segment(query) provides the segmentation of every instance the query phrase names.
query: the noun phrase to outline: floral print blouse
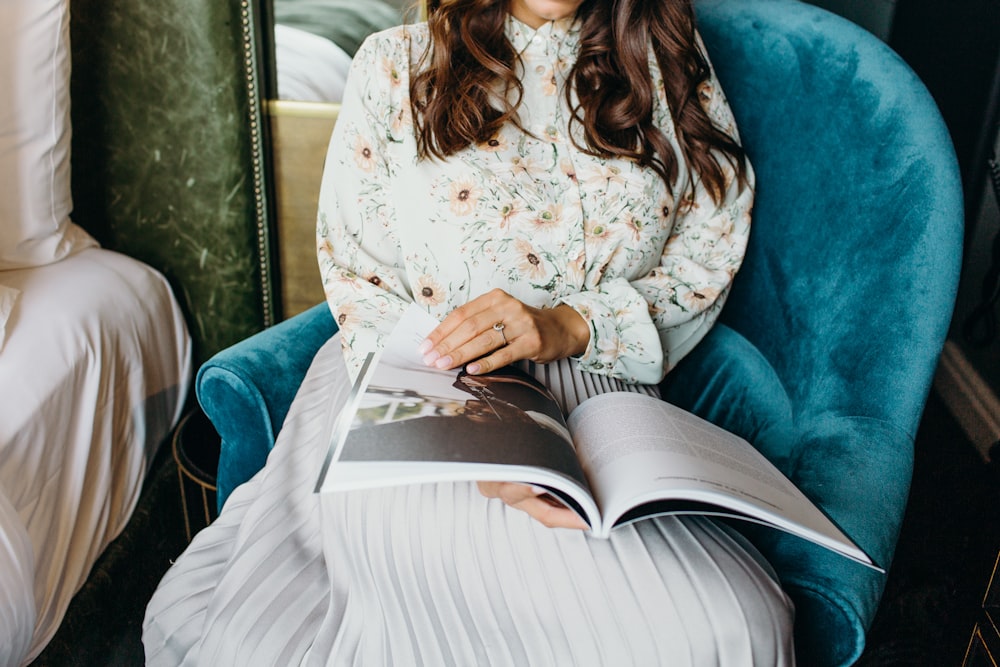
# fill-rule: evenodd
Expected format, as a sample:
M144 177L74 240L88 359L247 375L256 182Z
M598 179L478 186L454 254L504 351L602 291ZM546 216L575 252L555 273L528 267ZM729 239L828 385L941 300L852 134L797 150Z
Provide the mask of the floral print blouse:
M730 169L724 201L718 206L699 182L689 189L685 165L678 149L681 176L670 189L654 171L628 160L593 157L573 147L563 86L577 55L580 25L571 18L547 23L535 30L509 16L505 32L520 57L524 97L517 113L526 133L509 124L493 138L443 160L418 160L409 95L409 79L429 41L426 24L402 26L371 36L356 54L329 149L321 189L317 229L319 262L325 294L340 328L348 367L354 375L369 352L378 350L405 308L414 300L441 320L457 306L497 286L534 308L568 304L589 322L592 339L578 362L581 369L636 383L656 383L708 332L718 315L746 249L753 196L752 185L740 191ZM731 111L713 74L699 92L711 119L732 137L737 136ZM675 135L670 113L661 91L654 118L673 143ZM662 91L662 78L652 54L650 65L656 87Z

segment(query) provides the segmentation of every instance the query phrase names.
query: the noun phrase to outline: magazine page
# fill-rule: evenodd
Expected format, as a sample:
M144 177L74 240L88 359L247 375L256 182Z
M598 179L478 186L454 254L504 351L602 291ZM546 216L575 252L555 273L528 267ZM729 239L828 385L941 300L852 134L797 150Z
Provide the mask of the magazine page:
M621 520L628 521L659 513L680 512L733 515L761 522L796 534L870 566L871 560L855 545L779 471L745 440L665 401L643 395L619 392L599 395L585 401L570 415L569 425L579 448L579 457L603 516L605 533Z
M560 409L545 387L530 376L511 366L486 375L471 375L459 370L445 371L427 367L416 350L422 340L439 322L415 305L406 312L379 357L372 362L351 413L343 415L331 441L330 463L319 486L321 492L357 488L438 481L512 481L541 485L559 492L559 497L573 496L569 504L594 525L597 513Z

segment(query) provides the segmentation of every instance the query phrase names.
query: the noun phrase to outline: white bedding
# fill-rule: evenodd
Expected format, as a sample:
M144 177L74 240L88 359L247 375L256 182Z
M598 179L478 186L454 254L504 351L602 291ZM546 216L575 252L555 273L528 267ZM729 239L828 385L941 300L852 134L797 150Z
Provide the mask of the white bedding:
M291 26L278 24L274 26L278 94L280 99L308 102L322 102L339 103L342 98L348 72L352 61L351 56L331 40Z
M0 285L20 291L6 322L6 340L0 350L0 665L25 664L38 655L54 634L73 595L81 587L97 557L123 528L135 506L152 457L180 416L191 379L190 337L166 279L146 265L113 251L91 248L49 265L0 273Z
M17 298L19 294L18 290L0 284L0 350L2 350L4 342L6 338L6 323L12 311Z

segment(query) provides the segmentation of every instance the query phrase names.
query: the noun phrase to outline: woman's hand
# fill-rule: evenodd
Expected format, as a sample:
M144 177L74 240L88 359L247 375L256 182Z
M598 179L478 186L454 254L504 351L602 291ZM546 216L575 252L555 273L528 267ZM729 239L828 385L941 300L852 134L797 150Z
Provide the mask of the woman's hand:
M590 334L589 325L574 309L564 304L551 308L535 308L527 305L499 289L494 289L455 309L429 334L419 349L427 365L442 369L452 369L465 365L465 371L472 375L486 373L521 359L544 363L583 353L589 344Z
M481 493L488 498L499 498L512 507L524 511L547 527L554 528L559 527L585 530L589 528L585 521L575 512L549 496L545 490L530 485L507 482L478 482L478 487Z
M469 375L486 373L521 359L544 363L582 353L586 350L590 337L589 325L575 310L564 304L548 309L530 307L499 289L495 289L455 309L428 336L419 349L427 365L442 369L450 369L463 366ZM479 491L486 497L501 499L510 506L524 511L547 527L587 529L587 524L572 510L547 495L545 491L529 485L506 482L478 482Z

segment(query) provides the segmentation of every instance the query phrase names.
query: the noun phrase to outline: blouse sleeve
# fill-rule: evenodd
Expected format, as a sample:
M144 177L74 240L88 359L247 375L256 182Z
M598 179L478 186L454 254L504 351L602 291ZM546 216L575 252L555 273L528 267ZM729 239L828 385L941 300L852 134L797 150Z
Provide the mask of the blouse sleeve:
M318 260L325 296L342 334L342 346L349 371L354 378L369 352L377 352L412 298L408 290L400 244L394 231L396 214L390 195L392 181L398 169L391 156L390 145L401 140L400 133L409 110L406 98L400 93L397 79L391 78L399 70L390 66L406 46L397 41L368 39L356 54L347 80L341 108L328 149L319 198L317 229Z
M676 205L676 220L662 251L658 267L632 282L623 278L604 279L595 289L568 296L562 299L584 317L591 326L591 342L579 361L582 370L610 375L630 382L657 383L705 336L718 317L746 251L754 194L754 173L747 164L748 183L741 189L732 165L725 157L718 158L727 179L722 202L717 205L700 179ZM700 89L703 104L712 121L730 136L738 139L734 118L713 72Z

